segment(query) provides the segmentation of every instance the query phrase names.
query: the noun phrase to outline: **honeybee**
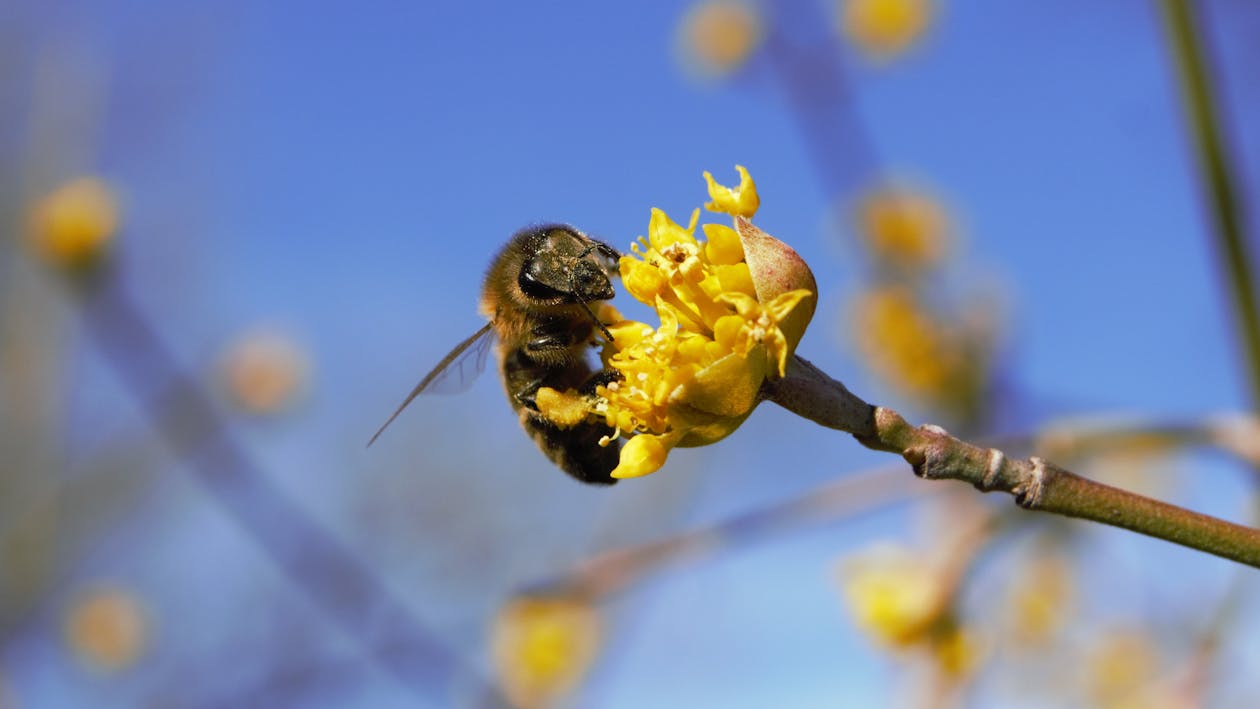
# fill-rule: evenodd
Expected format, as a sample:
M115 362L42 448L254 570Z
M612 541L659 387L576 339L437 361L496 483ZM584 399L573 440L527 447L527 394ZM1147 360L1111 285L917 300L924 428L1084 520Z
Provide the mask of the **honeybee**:
M534 397L541 387L593 393L595 386L620 378L614 370L595 370L586 359L598 332L611 341L611 336L589 305L615 296L611 281L620 254L612 247L564 224L550 224L518 230L492 261L483 284L479 310L490 322L453 349L411 392L369 441L369 446L417 396L425 392L463 389L484 367L492 342L497 339L497 355L508 400L520 417L521 424L546 456L567 473L582 482L608 485L616 481L609 475L618 463L619 446L615 440L602 447L598 442L606 436L612 438L613 430L599 422L584 422L562 429L539 413Z

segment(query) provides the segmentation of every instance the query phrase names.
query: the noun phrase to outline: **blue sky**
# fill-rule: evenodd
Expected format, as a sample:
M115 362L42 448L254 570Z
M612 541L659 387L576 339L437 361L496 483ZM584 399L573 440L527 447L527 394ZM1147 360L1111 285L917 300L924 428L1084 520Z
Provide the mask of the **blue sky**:
M1122 411L1181 420L1247 406L1246 383L1155 6L1146 2L947 2L923 43L901 61L878 67L843 49L857 124L835 126L846 137L864 133L880 159L811 154L771 67L760 57L728 81L697 82L679 62L674 37L685 3L384 3L367 12L361 4L118 2L13 9L26 34L23 69L50 58L87 77L100 107L89 149L65 168L101 172L122 191L127 213L123 249L131 289L188 367L204 368L236 333L262 323L289 333L309 350L314 373L307 403L285 420L240 424L239 434L279 486L342 538L460 655L476 663L485 619L513 589L561 569L615 539L649 539L792 496L886 459L767 407L720 447L681 452L659 476L598 491L579 488L544 462L517 428L492 375L458 398L421 400L369 451L362 444L410 386L452 346L481 325L475 308L485 263L509 234L532 221L567 221L622 248L645 231L651 206L682 220L704 200L702 170L732 181L736 163L750 167L763 197L757 223L799 249L818 275L821 307L800 351L869 399L903 405L868 376L845 339L845 302L861 289L862 258L837 210L882 174L913 180L946 200L960 235L956 286L999 303L1005 316L1001 363L1016 405L997 428L1022 431L1055 414ZM630 707L655 699L671 705L879 706L896 683L892 665L851 628L831 578L834 560L876 538L913 537L913 509L904 508L773 540L664 574L613 604L614 637L579 706ZM300 629L313 648L354 662L355 647L293 599L292 589L170 461L160 483L72 577L124 577L180 623L164 621L154 675L177 677L208 657L276 653L262 628ZM1260 102L1244 68L1255 65L1260 16L1244 3L1220 0L1209 5L1243 194L1255 196L1260 164ZM34 706L79 705L91 696L126 707L163 682L141 675L111 688L57 659L54 647L35 644L2 655L5 676ZM70 323L71 437L106 437L140 428L133 403ZM1102 556L1133 572L1113 582L1121 594L1164 562L1202 581L1171 584L1184 594L1222 586L1226 565L1117 532L1089 530ZM1195 457L1202 472L1186 499L1214 515L1242 518L1240 470ZM366 668L349 695L382 706L407 706L412 697ZM815 178L818 161L841 165L846 193L832 193ZM801 31L825 40L825 24L804 21Z

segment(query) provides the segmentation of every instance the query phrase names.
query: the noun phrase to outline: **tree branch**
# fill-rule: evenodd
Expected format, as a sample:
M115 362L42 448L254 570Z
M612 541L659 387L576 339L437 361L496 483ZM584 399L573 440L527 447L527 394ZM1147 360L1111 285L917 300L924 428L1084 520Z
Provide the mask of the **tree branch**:
M984 492L999 491L1013 494L1020 507L1105 523L1175 543L1260 568L1260 531L1214 518L1081 477L1037 457L1014 460L997 448L985 448L957 439L936 425L913 426L891 408L871 406L808 362L796 356L783 379L768 385L763 393L769 400L821 425L850 433L868 448L902 454L918 476L929 479L954 479L968 482Z

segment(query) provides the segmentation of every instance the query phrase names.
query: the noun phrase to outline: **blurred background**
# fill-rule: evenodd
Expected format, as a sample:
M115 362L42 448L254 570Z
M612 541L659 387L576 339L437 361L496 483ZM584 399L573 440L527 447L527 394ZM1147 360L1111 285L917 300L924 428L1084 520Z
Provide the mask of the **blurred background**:
M750 168L763 199L756 223L801 252L819 278L820 307L799 351L866 399L1025 456L1035 451L1081 473L1237 522L1254 523L1260 452L1256 357L1244 328L1256 237L1244 214L1260 188L1260 6L1246 0L1208 0L1183 17L1172 2L950 2L946 0L462 4L15 2L0 8L0 524L0 707L697 706L1255 707L1260 700L1260 627L1253 570L1112 528L1030 514L957 483L916 481L903 463L767 405L718 446L674 452L664 471L605 490L582 487L555 469L521 432L492 372L460 396L420 398L370 450L363 444L414 383L482 322L475 311L484 267L509 234L527 223L564 220L623 249L645 232L651 206L682 222L706 200L702 170L734 185L736 163ZM1221 187L1204 181L1177 36L1189 31L1205 61L1226 179L1241 226L1221 231Z

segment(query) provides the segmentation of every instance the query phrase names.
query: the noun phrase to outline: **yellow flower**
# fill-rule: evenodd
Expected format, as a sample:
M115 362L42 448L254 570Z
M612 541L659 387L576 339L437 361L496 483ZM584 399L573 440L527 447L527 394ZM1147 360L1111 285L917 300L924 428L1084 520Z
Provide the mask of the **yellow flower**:
M147 643L148 625L141 606L133 595L121 589L101 586L84 593L71 608L65 621L64 632L67 643L77 656L92 667L104 671L115 671L124 669L134 663L144 650Z
M726 0L709 0L694 7L683 21L679 35L680 50L698 74L716 77L728 74L736 70L746 62L759 43L761 35L761 22L755 12L745 3Z
M876 286L860 297L855 308L855 339L868 363L882 376L916 399L936 401L950 385L953 365L948 332L942 329L920 303L912 290L904 285Z
M858 214L859 232L877 263L912 271L938 264L944 254L948 241L948 217L940 203L924 194L901 188L884 188L868 194L859 205Z
M601 632L600 619L594 608L579 599L555 596L533 596L514 599L501 610L494 623L491 642L494 665L499 682L509 700L517 707L547 706L576 686L594 661L598 650Z
M222 379L227 393L235 405L250 414L263 415L279 413L293 403L306 383L310 367L308 359L302 349L291 339L278 333L259 331L243 336L229 347L222 358L221 367Z
M880 546L845 561L840 574L845 599L858 627L881 644L893 648L905 648L930 640L934 629L944 616L946 596L942 575L932 566L931 561L901 547Z
M1014 639L1018 642L1029 645L1040 645L1050 640L1066 622L1071 611L1074 588L1071 568L1066 559L1058 554L1048 553L1036 557L1028 566L1015 576L1009 592L1008 613Z
M1141 697L1141 690L1151 686L1160 675L1162 663L1156 652L1157 640L1139 629L1114 629L1104 633L1097 639L1098 645L1090 650L1087 665L1089 672L1086 688L1094 706L1118 709L1153 705L1134 701Z
M948 677L955 678L963 677L980 664L982 654L980 644L975 633L961 626L956 619L951 618L940 624L937 631L932 634L928 650L937 667Z
M813 312L816 286L807 266L791 249L746 221L756 208L756 191L748 172L740 168L742 183L735 191L710 181L711 209L736 215L736 229L718 224L703 225L706 242L695 238L699 209L684 228L659 210L653 209L646 240L642 238L620 262L622 282L633 297L656 308L661 324L657 327L622 319L611 308L605 311L612 339L601 353L604 366L620 373L622 379L597 388L590 410L618 433L631 436L612 475L618 478L639 477L659 470L672 448L706 445L729 435L756 407L764 380L782 376ZM551 420L567 419L570 411L550 402L570 401L539 391L539 408Z
M116 232L118 221L118 208L115 198L103 182L94 178L80 178L64 184L46 196L35 205L30 217L30 242L36 253L53 265L70 270L83 270L98 263Z
M921 37L931 20L932 10L932 0L841 0L843 5L841 23L843 33L861 49L875 59L889 59L905 50Z
M945 321L929 310L929 306L912 287L895 283L874 286L858 297L853 309L853 339L868 366L878 375L920 405L932 408L941 416L953 416L964 420L973 414L981 399L987 375L992 344L991 323L982 318Z

